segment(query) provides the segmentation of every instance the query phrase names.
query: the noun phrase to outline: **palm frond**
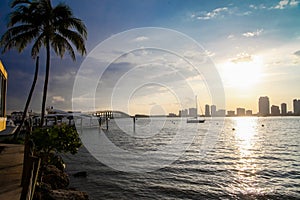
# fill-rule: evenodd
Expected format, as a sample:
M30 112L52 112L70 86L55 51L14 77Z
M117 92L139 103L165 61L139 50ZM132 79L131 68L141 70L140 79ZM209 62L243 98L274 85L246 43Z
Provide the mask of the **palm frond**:
M63 57L67 49L70 55L73 60L76 60L75 53L71 45L68 40L64 37L58 34L54 34L56 35L53 37L51 45L54 50L56 53L56 54L60 55L61 59Z
M34 59L38 54L39 52L41 47L43 44L45 40L45 34L43 33L39 35L39 38L38 36L34 43L31 51L31 55Z
M24 50L29 43L31 43L34 38L35 38L37 33L33 29L33 31L24 32L24 33L14 36L10 38L3 44L4 47L2 52L4 53L10 49L15 48L20 52Z
M79 19L75 18L65 18L67 19L63 19L54 23L53 25L61 29L63 28L66 29L73 29L77 31L84 39L87 39L87 29L83 22Z
M39 32L36 28L29 25L21 25L17 27L14 27L10 29L2 35L0 42L0 44L3 48L3 53L9 50L10 49L15 48L20 52L25 48L27 44L31 43L34 38L39 34Z
M59 33L66 38L71 42L72 42L78 51L80 51L81 55L82 55L86 54L85 43L84 39L82 38L80 34L74 31L67 29L61 29L60 28Z
M87 38L87 32L86 27L80 19L74 17L71 9L68 5L61 3L54 7L51 4L51 0L12 0L11 7L15 9L10 15L10 20L8 24L9 29L1 36L0 44L3 48L3 52L15 47L18 51L22 51L26 46L34 40L33 46L30 54L34 57L39 53L41 47L46 46L48 39L53 49L59 56L63 57L63 56L67 50L75 61L75 53L73 47L75 47L82 55L86 54L85 41Z
M13 8L18 5L23 4L28 4L32 3L28 0L14 0L13 2L12 0L11 7L12 8Z
M53 8L53 11L52 11L55 16L55 17L63 19L61 18L69 18L73 16L73 15L72 11L70 7L63 3L59 3L56 7Z

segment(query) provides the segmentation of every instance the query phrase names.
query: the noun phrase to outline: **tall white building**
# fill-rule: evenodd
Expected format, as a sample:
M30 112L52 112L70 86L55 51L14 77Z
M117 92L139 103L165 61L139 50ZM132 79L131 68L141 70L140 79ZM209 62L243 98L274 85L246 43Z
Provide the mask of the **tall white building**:
M205 105L205 116L208 117L210 116L210 109L209 105Z
M216 114L216 105L211 105L211 116L215 116Z
M281 115L286 115L287 113L287 104L286 103L282 103L281 106Z
M293 107L294 115L300 115L300 99L296 100L298 99L294 99L293 102Z
M261 97L260 96L258 105L259 107L259 113L257 113L261 116L265 116L270 114L270 104L269 99L266 95L265 97Z

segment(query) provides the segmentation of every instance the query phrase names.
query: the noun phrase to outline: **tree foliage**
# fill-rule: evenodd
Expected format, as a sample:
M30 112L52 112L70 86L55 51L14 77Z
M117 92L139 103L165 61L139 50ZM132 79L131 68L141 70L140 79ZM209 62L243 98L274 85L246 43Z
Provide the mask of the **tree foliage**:
M14 48L21 52L30 44L33 44L31 51L31 56L35 57L39 54L41 47L45 47L46 51L46 69L42 101L41 120L41 126L43 125L45 113L48 84L50 73L50 64L51 48L55 53L62 58L67 51L72 59L76 60L74 48L82 55L86 54L85 41L87 38L87 32L86 27L82 21L74 16L70 7L63 3L59 3L57 6L52 6L51 0L14 0L10 6L14 9L10 14L10 19L7 25L8 29L2 36L0 40L0 44L3 48L2 53Z
M75 128L64 124L61 125L57 125L53 127L49 128L38 128L33 131L31 137L35 145L36 154L40 156L44 165L50 164L54 164L54 159L57 159L57 153L69 153L73 154L77 153L79 148L82 144L78 134Z

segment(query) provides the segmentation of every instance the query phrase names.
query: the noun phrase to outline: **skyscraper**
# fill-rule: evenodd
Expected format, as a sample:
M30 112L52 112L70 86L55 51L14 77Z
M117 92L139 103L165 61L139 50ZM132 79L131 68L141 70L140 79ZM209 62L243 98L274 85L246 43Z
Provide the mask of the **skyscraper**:
M187 117L188 115L188 110L186 109L181 110L179 112L179 116L182 117Z
M286 115L287 113L287 104L286 103L282 103L281 106L281 115Z
M209 105L205 105L205 116L208 117L210 116L210 109Z
M245 116L245 108L237 108L236 110L237 112L237 116Z
M197 108L189 108L189 114L188 112L189 116L193 117L197 117Z
M235 116L235 111L227 111L227 115L230 116Z
M296 100L298 99L294 99L293 102L293 107L294 115L300 115L300 99Z
M265 97L261 97L260 96L258 105L259 107L259 113L257 113L261 116L265 116L270 114L270 108L269 99L266 95Z
M279 106L272 105L271 108L271 115L276 116L280 115L280 113Z
M211 105L211 116L215 116L216 114L216 105Z
M246 110L246 115L248 116L252 116L253 115L252 110Z

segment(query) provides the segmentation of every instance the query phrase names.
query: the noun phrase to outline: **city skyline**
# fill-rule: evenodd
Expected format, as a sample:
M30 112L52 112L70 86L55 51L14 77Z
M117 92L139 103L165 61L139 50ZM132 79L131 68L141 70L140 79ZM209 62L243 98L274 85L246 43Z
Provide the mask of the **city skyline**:
M292 107L288 109L287 104L286 102L282 102L279 104L273 104L268 96L262 96L258 98L258 103L257 107L258 107L257 112L254 112L253 109L247 107L243 107L241 106L234 109L225 109L227 114L225 115L239 115L238 112L242 112L245 114L240 114L240 116L246 115L244 116L256 115L260 116L277 115L289 115L291 114L300 115L300 99L295 98L291 100ZM210 113L210 116L212 112L209 112L209 109L214 106L215 112L220 110L223 111L224 109L219 109L218 110L216 105L210 105L206 104L205 107L205 114L207 117L207 113Z
M292 100L293 106L289 111L287 108L287 103L283 102L279 105L277 105L271 104L268 96L263 96L258 98L258 112L253 112L253 110L248 108L242 107L238 107L234 109L226 110L228 109L220 109L215 105L211 105L205 104L204 108L204 112L198 113L198 115L205 116L283 116L296 115L300 115L300 99L294 99ZM178 115L174 113L169 113L169 116L179 116L183 117L194 116L196 112L197 114L197 109L195 108L186 108L178 111ZM202 108L200 108L201 110L202 112Z
M298 86L300 79L300 49L298 44L300 40L300 9L298 0L248 1L235 1L231 0L221 1L160 1L156 0L144 2L133 0L125 1L100 1L92 0L85 4L80 0L64 0L71 7L75 16L83 20L87 26L88 32L87 48L88 54L103 41L121 32L140 27L161 27L174 30L186 35L203 47L205 56L211 60L218 72L224 88L226 107L222 105L219 109L234 110L239 107L258 113L257 99L261 96L269 95L271 105L280 106L283 102L287 104L287 111L292 110L293 104L292 99L300 97ZM132 99L127 101L128 105L116 102L116 109L123 108L125 112L138 113L162 113L176 112L184 107L191 107L195 104L193 95L198 95L198 99L203 110L205 104L219 104L213 101L207 85L203 84L203 78L209 81L209 77L199 77L186 73L194 94L188 95L179 105L175 96L160 86L147 85L143 88L146 92L135 88L137 92L132 94ZM21 54L14 50L0 56L0 59L8 72L7 113L23 109L33 76L35 62L30 56L30 47ZM70 57L66 55L62 60L53 55L51 61L52 67L47 104L63 110L72 110L72 95L74 80L79 69L86 57L77 56L77 62L72 62ZM153 75L161 76L165 80L169 81L174 88L179 88L181 92L185 90L181 88L183 81L177 82L177 77L165 66L172 61L173 66L183 66L179 59L164 55L160 52L154 52L157 60L162 61L152 70L145 70L144 76L137 76L133 82L137 82L141 79L146 79L150 77L146 72L151 71ZM116 81L120 71L132 66L145 55L153 52L141 51L140 54L135 53L122 57L111 66L111 70L106 74ZM35 111L40 112L43 77L45 70L42 64L37 85L30 108ZM1 19L0 24L0 35L4 33L8 19L10 0L2 0L0 4ZM112 103L106 99L101 99L97 96L97 108L109 108ZM144 34L139 34L133 42L141 42L150 39ZM182 54L187 58L195 56L193 51L187 51ZM105 79L100 85L111 87L109 80ZM40 54L40 63L44 63L46 55ZM127 95L119 92L120 99ZM57 4L60 0L52 0L53 4ZM123 83L124 91L129 88ZM168 45L172 46L179 41L173 42ZM108 54L106 58L112 58L112 54Z

